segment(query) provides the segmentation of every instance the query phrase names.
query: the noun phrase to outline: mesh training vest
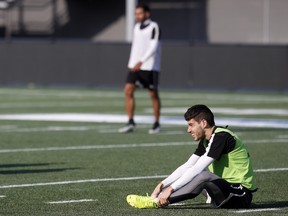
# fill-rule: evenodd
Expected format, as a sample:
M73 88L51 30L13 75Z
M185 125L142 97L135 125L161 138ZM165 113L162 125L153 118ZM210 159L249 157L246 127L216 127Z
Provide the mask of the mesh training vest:
M233 151L232 151L227 154L223 154L220 159L215 161L209 166L209 170L213 173L224 179L230 183L241 183L245 187L250 190L256 189L254 182L252 163L248 152L245 145L242 142L234 133L227 129L223 128L216 128L215 134L222 132L228 133L233 136L236 141L235 147Z

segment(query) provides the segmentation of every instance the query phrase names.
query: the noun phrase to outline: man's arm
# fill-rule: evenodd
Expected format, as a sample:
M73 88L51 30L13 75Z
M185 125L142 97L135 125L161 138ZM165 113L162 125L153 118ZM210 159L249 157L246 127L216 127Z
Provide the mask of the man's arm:
M196 163L200 157L198 155L194 154L188 159L188 161L179 167L170 175L164 180L162 182L163 186L165 187L169 186L183 175L187 170L188 169L192 167L192 166L196 164Z
M135 72L139 71L143 63L143 61L142 63L141 61L137 63L134 67L130 69L131 72Z
M178 180L174 182L171 186L173 189L175 191L182 187L188 183L192 180L199 174L204 170L212 163L216 160L215 159L210 157L205 154L206 155L201 156L195 165L187 170Z
M188 183L205 169L212 163L216 160L210 157L205 154L206 155L201 156L197 162L193 167L187 169L185 173L176 181L164 190L158 197L158 201L161 206L165 206L169 204L168 201L168 199L172 193L182 187Z
M163 179L162 183L164 187L168 187L169 186L183 175L187 170L189 168L195 165L198 160L200 157L201 156L205 154L205 148L203 144L203 140L201 140L198 144L198 146L195 151L192 155L188 160L188 161L178 168L169 176L164 180Z
M152 194L151 193L151 197L156 198L157 198L160 193L161 193L163 189L169 186L183 175L189 167L191 167L196 163L199 158L200 157L194 154L188 159L188 161L179 167L170 175L164 180L157 185L154 190Z
M156 25L153 29L151 33L151 39L148 47L147 48L146 52L145 53L140 60L142 62L144 62L155 53L159 44L160 34L160 30L158 25Z

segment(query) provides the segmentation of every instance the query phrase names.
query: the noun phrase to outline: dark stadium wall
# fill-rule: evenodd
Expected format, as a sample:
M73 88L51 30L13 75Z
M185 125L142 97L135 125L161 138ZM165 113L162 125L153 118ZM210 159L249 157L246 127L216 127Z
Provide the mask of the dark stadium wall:
M162 34L162 39L167 41L182 41L197 42L206 43L207 41L207 0L197 0L175 1L159 0L155 1L147 0L140 0L137 2L147 4L151 7L152 15L152 19L157 21L161 28Z
M76 40L89 41L94 40L107 42L108 40L104 38L98 39L99 35L111 28L115 27L122 33L115 37L114 41L125 41L125 28L125 0L119 0L115 1L111 0L100 1L90 0L61 0L61 4L57 4L57 0L41 0L35 1L27 0L23 0L14 5L11 20L12 25L9 39L30 39L65 40ZM175 1L159 0L155 1L145 0L139 0L138 2L150 5L152 13L152 19L157 21L160 24L162 32L162 39L166 41L177 41L200 42L205 43L208 41L207 30L207 0L199 0ZM4 25L8 25L3 17L0 16L0 39L5 38L5 34L7 29ZM120 20L124 20L124 25ZM111 37L111 32L107 34Z
M121 16L125 14L125 0L119 0L115 1L111 0L99 1L83 0L79 1L71 0L66 0L67 7L69 19L69 22L64 26L62 26L56 29L52 37L59 38L68 38L89 39L91 38L104 29L110 24Z
M162 54L163 52L161 78L161 86L166 88L195 88L236 90L243 89L266 90L288 90L288 51L287 46L244 46L222 45L192 45L187 43L179 44L163 44ZM37 85L79 85L86 86L119 87L123 86L127 71L127 62L131 45L124 43L112 44L102 43L71 43L67 42L59 43L19 43L0 44L0 62L1 68L0 73L2 85L35 83Z

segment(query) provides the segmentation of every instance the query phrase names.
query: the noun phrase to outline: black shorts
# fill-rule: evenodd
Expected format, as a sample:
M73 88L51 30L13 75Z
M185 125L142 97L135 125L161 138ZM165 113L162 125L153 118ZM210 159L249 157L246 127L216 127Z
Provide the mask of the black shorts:
M147 71L142 70L135 72L131 72L129 71L127 76L126 83L129 83L137 85L139 87L145 88L151 90L158 89L159 77L159 72L157 71Z
M231 208L235 209L242 208L249 208L251 204L253 196L252 193L256 191L257 189L253 191L251 191L244 187L240 184L234 184L230 183L223 179L217 179L212 181L211 182L211 183L207 183L205 188L209 194L212 198L212 206L216 208L226 208L231 209ZM220 190L222 193L217 192L217 188L210 184L212 183L217 186ZM214 192L210 191L210 194L209 191L210 189L214 190ZM214 194L214 199L211 195Z

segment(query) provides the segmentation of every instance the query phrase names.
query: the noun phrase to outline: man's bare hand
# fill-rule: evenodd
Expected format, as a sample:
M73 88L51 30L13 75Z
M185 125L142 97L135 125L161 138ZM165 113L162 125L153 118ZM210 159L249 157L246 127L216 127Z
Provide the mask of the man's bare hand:
M158 197L158 201L161 206L167 206L169 203L168 199L170 196L174 191L172 187L170 186L164 190Z
M142 66L142 62L138 62L131 70L131 72L135 72L134 73L140 70L141 66Z
M161 192L163 188L163 184L161 183L159 183L155 188L152 194L151 193L151 197L155 199L155 198L159 197L158 196Z

